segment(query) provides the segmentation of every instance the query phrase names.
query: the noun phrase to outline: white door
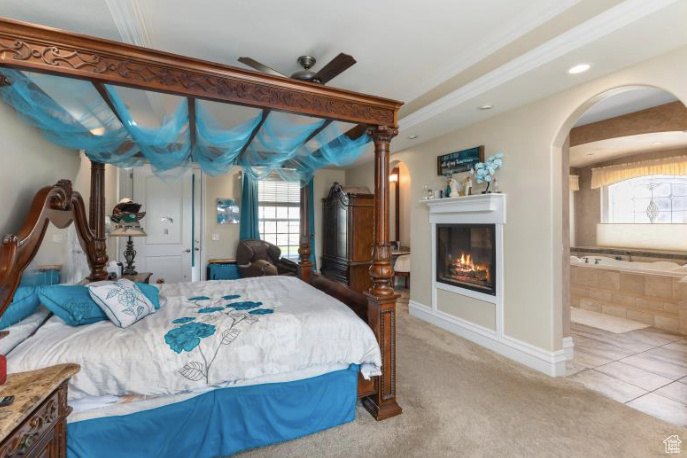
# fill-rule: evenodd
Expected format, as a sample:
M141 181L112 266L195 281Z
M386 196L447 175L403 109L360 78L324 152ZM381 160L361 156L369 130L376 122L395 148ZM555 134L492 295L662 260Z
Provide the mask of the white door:
M148 236L134 238L135 248L137 252L135 260L137 272L152 272L151 284L162 278L167 283L199 281L201 270L200 262L201 256L201 171L190 169L177 179L162 180L154 175L149 167L134 168L133 179L133 201L143 204L141 211L146 211L146 216L140 221Z

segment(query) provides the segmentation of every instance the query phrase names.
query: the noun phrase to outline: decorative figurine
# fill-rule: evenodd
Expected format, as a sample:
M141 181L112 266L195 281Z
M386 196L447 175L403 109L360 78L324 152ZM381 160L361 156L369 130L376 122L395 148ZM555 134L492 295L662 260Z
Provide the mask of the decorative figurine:
M464 190L464 195L467 196L473 195L472 194L473 182L471 176L467 176L465 181Z
M130 224L138 222L145 216L145 212L139 212L142 205L134 202L129 198L124 198L114 207L110 220L115 223Z
M449 181L450 195L450 196L454 197L458 197L460 194L458 187L458 183L452 176Z

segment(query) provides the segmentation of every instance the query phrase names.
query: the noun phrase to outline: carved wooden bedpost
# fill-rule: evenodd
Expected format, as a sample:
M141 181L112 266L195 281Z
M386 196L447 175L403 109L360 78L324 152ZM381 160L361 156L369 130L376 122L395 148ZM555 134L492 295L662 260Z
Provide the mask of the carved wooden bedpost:
M300 230L299 247L298 251L299 255L299 277L308 284L312 273L313 265L310 259L311 251L309 226L309 186L307 183L300 189Z
M395 310L397 295L393 289L389 237L389 204L388 177L390 141L399 131L395 127L379 126L366 131L374 139L375 151L375 241L373 249L373 259L370 271L372 285L366 294L368 298L368 321L374 332L380 345L382 354L382 375L375 379L376 394L363 399L363 406L379 421L399 414L403 411L396 401L396 375Z
M105 207L105 165L99 162L91 161L91 177L89 207L89 226L95 238L96 256L93 260L91 273L89 280L94 281L98 281L107 279L107 274L105 268L108 260L107 251L105 225L106 208Z

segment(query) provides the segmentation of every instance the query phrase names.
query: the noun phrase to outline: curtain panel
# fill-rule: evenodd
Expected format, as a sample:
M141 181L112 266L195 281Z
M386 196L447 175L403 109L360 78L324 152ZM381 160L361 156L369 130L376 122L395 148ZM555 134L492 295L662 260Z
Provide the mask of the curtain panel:
M310 256L310 260L313 265L313 271L317 271L316 255L315 232L315 218L314 209L315 205L314 190L314 178L309 181L308 186L308 199L309 231L311 252Z
M260 239L259 226L259 210L258 187L257 181L253 179L246 173L242 173L242 190L240 214L240 240L245 240Z
M577 175L570 175L569 178L569 191L576 192L574 191L579 191L579 176Z
M594 189L606 186L633 178L651 175L682 176L687 176L687 156L679 156L668 158L609 166L596 168L592 168L592 182L591 187Z

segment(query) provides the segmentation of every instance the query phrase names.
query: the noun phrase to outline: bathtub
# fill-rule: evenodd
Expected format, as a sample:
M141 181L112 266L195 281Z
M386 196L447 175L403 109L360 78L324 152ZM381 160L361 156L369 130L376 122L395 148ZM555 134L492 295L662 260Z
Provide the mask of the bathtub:
M642 262L624 261L602 256L589 256L581 257L571 256L570 280L571 306L644 323L671 332L687 335L687 266L668 261Z
M678 263L668 261L638 262L619 260L613 258L600 256L585 256L583 257L571 256L571 266L577 266L601 268L634 272L639 273L660 274L681 277L687 277L687 265L683 265Z

